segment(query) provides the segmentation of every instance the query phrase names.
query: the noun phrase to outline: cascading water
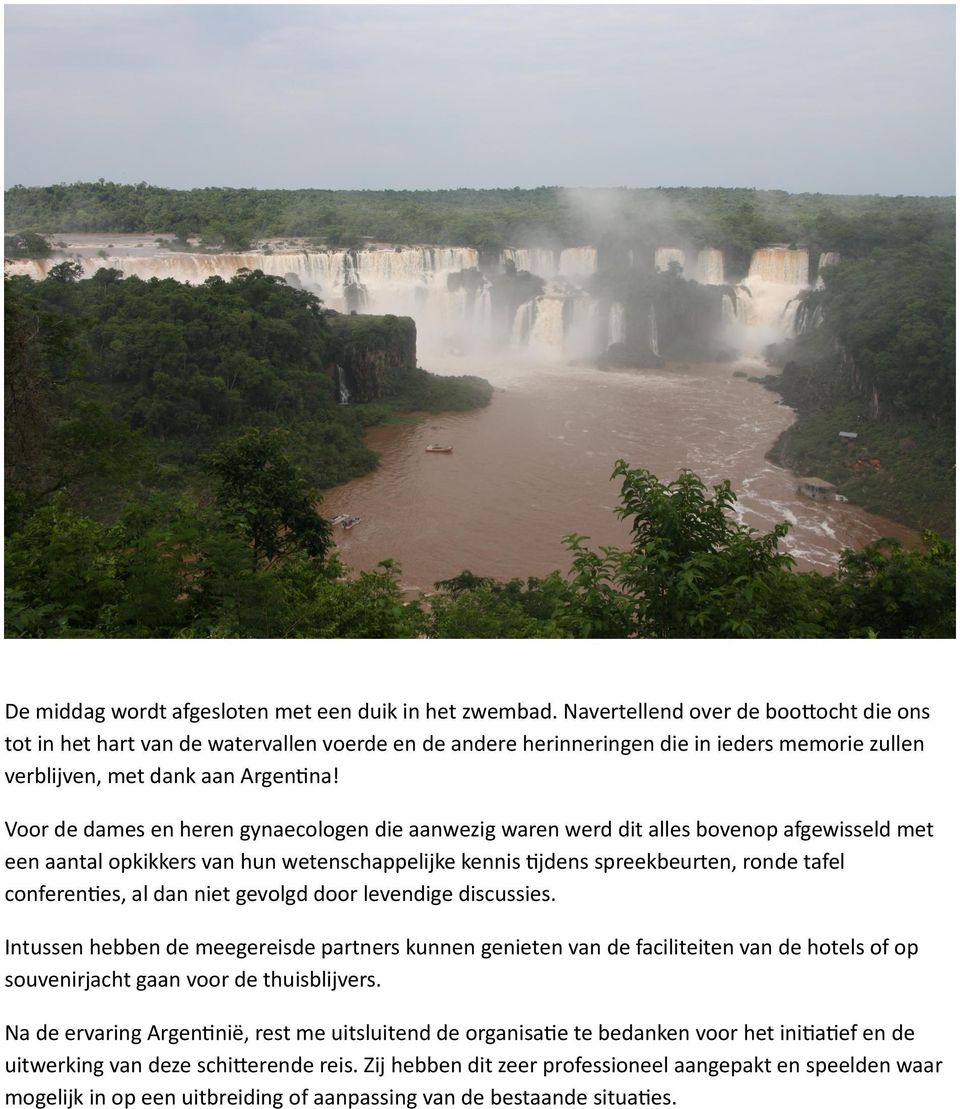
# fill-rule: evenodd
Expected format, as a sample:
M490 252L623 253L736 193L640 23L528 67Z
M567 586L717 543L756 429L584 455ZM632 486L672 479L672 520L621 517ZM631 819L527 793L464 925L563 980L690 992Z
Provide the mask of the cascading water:
M355 252L345 254L344 263L343 299L346 310L361 312L368 306L368 291L361 281Z
M655 307L652 303L650 306L648 319L649 329L649 349L655 356L660 357L657 320Z
M757 278L767 283L803 287L808 284L809 270L809 252L804 248L770 247L754 251L751 262L748 278Z
M824 284L822 272L825 268L839 264L841 255L837 252L830 252L822 252L819 257L817 272L817 278L815 284L815 288L823 288Z
M625 340L625 313L624 306L618 302L613 302L610 307L608 318L607 341L608 346L616 344L622 344Z
M596 299L585 294L579 294L565 299L563 315L563 351L567 357L579 360L594 357L603 349L604 329L600 314L600 305Z
M677 262L683 271L686 267L686 261L685 252L679 248L669 247L657 247L655 253L655 268L660 271L667 272L672 262Z
M823 323L824 316L822 304L816 303L811 304L810 299L802 298L798 300L794 321L794 333L799 335L817 328ZM816 288L822 286L819 278Z
M511 345L515 348L524 348L527 344L533 329L537 308L536 300L531 300L520 305L516 311L511 332Z
M561 275L573 284L578 285L597 271L597 250L593 247L564 248L558 252L550 249L534 248L509 248L501 251L501 265L511 261L517 269L529 272L549 281Z
M92 277L101 267L121 270L125 276L136 276L144 280L170 278L189 284L200 284L213 275L229 281L241 269L256 270L285 279L288 274L294 274L304 287L342 296L348 255L346 251L294 252L199 254L180 252L132 256L101 254L73 259L81 265L84 278ZM24 273L38 280L43 279L51 267L64 259L54 258L49 260L13 263L5 268L8 273Z
M350 400L350 395L349 388L346 381L346 375L344 369L338 364L336 368L337 381L339 397L339 403L342 405L348 404Z
M551 249L531 248L509 248L501 251L501 266L507 262L512 262L518 271L526 271L548 280L557 276L558 272L556 252Z
M535 299L535 308L532 326L530 330L527 346L531 353L547 357L555 357L563 352L565 331L564 324L564 308L565 298L557 295L545 295Z
M494 316L491 283L479 272L480 252L464 247L380 247L354 251L273 249L225 254L206 254L175 251L121 253L95 249L96 244L77 257L86 278L105 266L142 279L171 278L196 285L214 276L228 280L241 269L260 270L318 295L326 306L338 310L413 316L417 324L420 349L428 361L436 355L487 349L501 323ZM598 302L580 290L598 266L595 247L572 247L557 251L532 247L503 250L501 258L552 283L546 295L516 310L510 341L516 349L530 345L537 356L591 357L611 344L626 341L626 306L616 301L602 319ZM813 326L813 315L800 312L799 292L807 286L809 263L808 251L778 246L755 251L748 275L733 300L724 293L720 308L732 342L742 349L759 352L766 343L778 341L798 326ZM701 284L720 285L725 281L723 251L707 247L690 258L690 270ZM39 280L62 258L21 261L4 264L8 273L22 273ZM657 248L655 266L663 272L674 261L686 268L688 259L680 247ZM819 255L817 270L839 263L839 253L827 250ZM655 312L648 317L650 349L659 355Z
M576 285L597 272L597 249L592 247L566 248L560 252L559 273Z
M736 291L736 307L737 325L734 331L739 345L754 353L759 353L768 344L779 341L792 334L797 310L799 293L808 286L809 258L807 250L802 248L770 247L754 251L748 276Z
M721 250L713 248L707 248L698 252L697 261L697 281L702 284L721 285L725 284L724 275L724 256Z

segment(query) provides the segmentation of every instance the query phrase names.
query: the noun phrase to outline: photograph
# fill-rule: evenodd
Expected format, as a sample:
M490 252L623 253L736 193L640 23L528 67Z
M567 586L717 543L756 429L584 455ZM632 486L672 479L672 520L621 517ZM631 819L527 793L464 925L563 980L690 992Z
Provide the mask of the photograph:
M956 567L955 7L946 4L288 5L12 4L5 5L5 639L569 639L954 639Z

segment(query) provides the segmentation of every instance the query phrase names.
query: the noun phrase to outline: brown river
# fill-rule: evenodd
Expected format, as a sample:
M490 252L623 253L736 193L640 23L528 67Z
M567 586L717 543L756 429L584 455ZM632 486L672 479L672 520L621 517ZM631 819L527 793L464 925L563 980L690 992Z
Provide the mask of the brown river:
M465 368L462 363L429 367L435 372L475 372L491 381L496 390L488 409L428 417L416 425L373 428L367 441L382 456L379 470L325 493L322 511L329 517L344 511L362 518L351 530L333 529L342 559L356 569L372 569L385 557L399 562L405 587L429 592L435 582L465 570L500 578L537 576L571 565L561 537L574 532L589 536L593 546L628 544L628 526L615 517L619 484L609 479L617 459L651 470L666 482L688 467L710 484L729 478L738 495L737 516L743 523L763 531L786 519L792 526L785 545L801 569L831 572L843 547L859 548L882 535L916 543L914 532L849 504L813 501L797 493L797 477L763 457L779 433L793 421L793 413L763 386L732 375L769 373L759 362L675 366L622 374L567 366L540 366L519 362ZM454 447L451 454L427 453L425 447L434 442Z

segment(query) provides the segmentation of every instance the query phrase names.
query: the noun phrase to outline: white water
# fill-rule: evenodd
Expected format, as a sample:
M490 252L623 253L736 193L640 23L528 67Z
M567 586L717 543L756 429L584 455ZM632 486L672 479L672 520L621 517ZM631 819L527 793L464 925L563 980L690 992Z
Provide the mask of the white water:
M675 262L679 264L685 276L702 284L713 285L725 284L724 259L723 252L716 248L706 248L694 254L677 247L658 247L655 252L654 263L656 270L663 272L668 271L671 263Z
M651 352L658 357L660 356L657 319L655 310L655 306L651 303L649 311L649 344Z
M548 280L554 278L557 273L556 255L553 250L533 248L514 248L501 251L501 266L507 262L512 262L518 271L527 271Z
M592 247L566 248L560 252L559 273L575 284L579 284L592 275L597 272L597 249Z
M484 277L477 289L448 286L448 278L479 267L479 252L467 247L378 247L358 251L273 249L229 254L203 254L173 251L150 254L148 244L138 243L121 254L87 245L75 255L87 277L106 266L145 279L167 277L197 285L213 275L229 280L240 269L258 269L317 294L331 309L412 316L418 325L418 345L426 364L440 355L490 352L494 325L490 286ZM519 308L513 323L511 344L516 350L529 344L535 357L591 358L612 342L623 342L628 325L623 304L612 305L606 322L599 319L599 304L580 290L598 266L595 247L577 247L557 251L540 248L504 249L500 260L537 274L550 284L545 296ZM722 311L730 342L746 353L759 353L765 345L793 332L798 293L807 286L809 263L807 250L771 247L755 251L747 278L737 290L735 304L724 297ZM708 247L689 257L698 281L716 286L725 282L723 251ZM7 270L41 279L59 259L8 263ZM673 262L686 266L688 258L680 247L659 247L654 262L663 271ZM821 253L817 269L838 262L837 252ZM651 350L658 352L655 318L648 320Z
M510 344L515 349L522 349L526 347L534 326L537 309L537 303L535 298L520 305L516 311L512 327Z
M566 359L590 359L596 356L606 340L605 329L600 318L600 304L596 299L585 294L578 294L568 299L563 318L564 335L563 340L563 351Z
M345 372L343 368L338 364L336 367L336 374L339 398L340 404L344 405L349 403L350 399L350 394L349 389L346 383Z
M771 247L754 251L747 279L736 290L736 323L732 330L733 339L746 353L759 353L766 345L779 341L792 334L798 304L797 297L802 290L808 287L809 256L806 249L792 249L781 247Z
M724 276L724 259L722 250L712 248L708 248L698 252L697 261L696 279L700 284L721 285L725 283Z
M672 262L677 262L680 266L682 270L686 268L686 261L685 252L679 248L669 247L657 247L655 253L655 268L660 271L664 272L668 271L669 267Z
M556 358L564 353L564 298L560 296L545 295L537 298L535 302L535 314L527 345L529 351L532 355L548 358Z
M768 283L787 285L795 287L804 287L808 284L809 264L809 255L806 249L794 249L779 247L770 247L754 251L751 262L748 278L756 278Z
M565 248L560 251L538 248L514 248L506 249L501 252L501 266L508 261L513 262L517 269L527 271L549 281L563 275L571 284L579 285L597 271L597 250L593 247Z
M625 324L625 311L623 305L618 302L613 302L610 307L608 320L607 341L608 345L624 342L626 333Z

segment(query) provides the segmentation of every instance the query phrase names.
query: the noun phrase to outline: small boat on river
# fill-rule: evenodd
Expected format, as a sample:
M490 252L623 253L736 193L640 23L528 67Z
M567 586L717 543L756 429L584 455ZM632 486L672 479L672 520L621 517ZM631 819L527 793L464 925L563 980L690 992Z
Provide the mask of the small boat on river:
M453 453L453 447L451 446L436 444L430 444L424 449L429 453Z
M346 530L353 528L356 524L360 522L361 518L358 516L347 515L341 522L341 526Z

